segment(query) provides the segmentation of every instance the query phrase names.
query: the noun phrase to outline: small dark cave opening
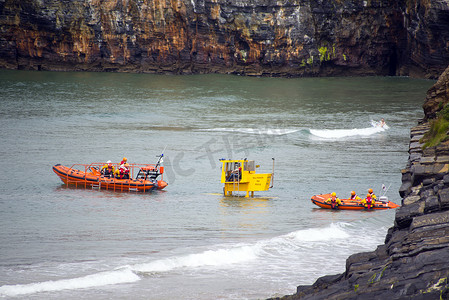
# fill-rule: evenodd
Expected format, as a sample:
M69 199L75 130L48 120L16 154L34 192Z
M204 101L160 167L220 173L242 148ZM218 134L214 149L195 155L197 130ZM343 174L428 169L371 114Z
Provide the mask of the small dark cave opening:
M396 75L398 60L396 48L395 50L394 48L389 58L389 62L388 69L389 67L388 74L390 76L396 76Z

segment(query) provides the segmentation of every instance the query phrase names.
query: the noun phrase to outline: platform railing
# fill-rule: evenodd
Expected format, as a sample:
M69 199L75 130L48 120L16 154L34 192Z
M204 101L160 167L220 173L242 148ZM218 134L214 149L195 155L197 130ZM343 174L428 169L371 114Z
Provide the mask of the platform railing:
M101 182L94 182L87 180L87 174L92 172L94 168L99 172L101 172L101 168L108 163L101 163L95 162L90 164L74 164L69 168L69 172L65 175L66 183L67 187L70 184L75 185L75 187L84 186L86 189L89 185L93 188L101 188ZM124 190L132 191L138 189L131 187L131 182L135 180L135 177L141 168L148 168L152 167L160 173L160 179L158 180L163 180L163 166L157 166L154 164L129 164L129 180L130 180L128 184L116 184L115 182L107 183L107 185L112 185L114 191L126 191ZM78 180L73 180L69 178L70 171L77 171L84 172L84 176L82 181ZM116 170L120 167L120 163L113 163L114 169ZM100 178L108 178L101 173ZM144 184L144 190L146 190L145 182ZM111 178L115 178L112 175ZM153 185L148 185L149 187Z

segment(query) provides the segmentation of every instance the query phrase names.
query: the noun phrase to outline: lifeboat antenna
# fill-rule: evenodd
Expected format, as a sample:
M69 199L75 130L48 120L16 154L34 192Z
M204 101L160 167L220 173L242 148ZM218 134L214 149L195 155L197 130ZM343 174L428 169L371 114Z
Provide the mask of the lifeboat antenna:
M387 189L383 183L382 186L382 190L384 191L382 195L383 197L385 195L391 186L391 182L390 184Z
M272 188L274 184L274 172L275 158L272 158L273 162L272 173L272 177L271 179L272 183L270 188Z
M156 162L156 167L157 167L161 164L163 163L163 159L164 153L167 147L166 145L164 149L161 154L161 155L156 156L160 158L159 159L157 163Z

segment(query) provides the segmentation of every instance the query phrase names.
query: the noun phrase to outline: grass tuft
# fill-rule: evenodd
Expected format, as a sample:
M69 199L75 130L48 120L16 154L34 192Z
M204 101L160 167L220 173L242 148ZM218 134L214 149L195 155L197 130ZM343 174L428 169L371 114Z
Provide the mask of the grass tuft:
M420 141L420 142L424 143L423 149L430 147L436 146L442 142L447 141L449 138L448 134L449 124L449 104L446 104L443 108L438 114L436 119L430 121L431 126L429 132L426 133Z

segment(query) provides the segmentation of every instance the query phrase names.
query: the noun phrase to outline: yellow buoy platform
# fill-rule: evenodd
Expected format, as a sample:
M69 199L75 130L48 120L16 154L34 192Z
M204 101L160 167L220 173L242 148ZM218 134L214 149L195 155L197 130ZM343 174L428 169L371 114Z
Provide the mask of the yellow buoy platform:
M265 191L272 187L272 183L273 173L266 173L257 174L256 169L258 165L256 167L254 160L221 160L222 164L221 183L224 183L224 196L232 196L234 192L246 192L245 197L254 196L254 191ZM273 159L273 171L274 173L274 157Z

